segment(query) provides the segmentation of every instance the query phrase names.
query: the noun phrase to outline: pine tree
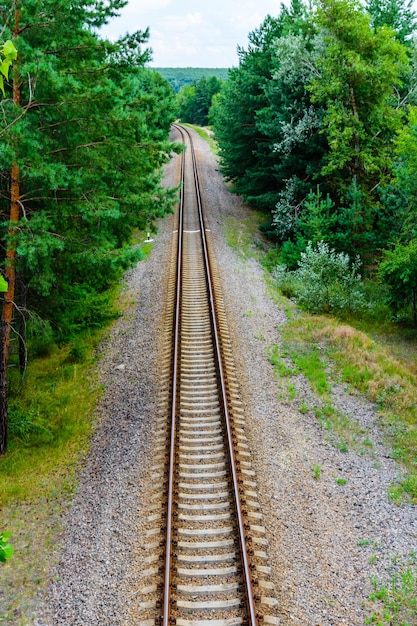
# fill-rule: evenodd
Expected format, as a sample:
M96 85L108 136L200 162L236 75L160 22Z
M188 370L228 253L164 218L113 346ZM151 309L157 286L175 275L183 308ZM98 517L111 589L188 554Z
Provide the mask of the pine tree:
M396 33L397 37L401 43L406 44L411 41L411 36L414 32L416 27L416 13L413 8L413 0L368 0L366 7L372 18L372 26L376 29L382 26L387 26L393 29Z
M109 313L105 291L138 256L139 252L128 245L133 227L148 225L171 208L170 194L160 185L161 169L169 154L168 131L174 116L172 91L167 82L143 65L149 60L149 51L143 49L149 33L140 31L113 43L100 39L98 29L125 4L125 0L27 0L23 3L9 0L5 36L13 36L19 54L13 77L13 99L7 84L3 110L4 129L0 146L1 174L0 205L2 219L3 247L7 256L6 274L9 284L3 311L3 369L0 382L3 426L0 436L3 451L6 440L6 371L8 355L8 337L17 315L23 315L26 307L40 315L62 338L82 328L101 324ZM18 119L11 127L8 122Z

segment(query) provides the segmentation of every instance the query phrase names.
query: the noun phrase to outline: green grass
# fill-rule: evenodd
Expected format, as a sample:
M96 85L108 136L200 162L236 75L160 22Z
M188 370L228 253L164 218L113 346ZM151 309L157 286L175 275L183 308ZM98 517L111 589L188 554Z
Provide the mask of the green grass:
M91 430L92 413L100 391L91 372L94 346L83 345L84 354L82 363L72 363L71 347L60 348L54 355L30 362L25 377L23 387L17 391L18 379L12 380L10 386L14 390L9 403L10 437L8 451L0 460L0 490L2 507L14 499L29 501L35 498L48 497L61 481L62 473L70 478L80 456L85 451Z
M281 378L293 375L297 371L293 368L288 366L281 355L279 346L276 344L274 344L269 347L267 352L269 360L274 369L275 375L279 378Z
M275 344L271 345L268 350L268 358L273 367L278 381L302 373L310 383L311 387L316 393L321 402L313 408L320 427L327 432L327 439L334 442L335 446L342 452L347 452L351 447L363 453L371 451L373 446L366 431L356 422L351 420L333 407L331 395L331 382L328 372L328 360L323 351L312 342L305 341L302 336L291 332L291 322L282 330L285 338L284 349ZM294 384L290 381L286 381L284 398L289 401L293 401L297 395ZM299 409L301 414L307 413L311 409L302 398ZM288 364L289 359L294 366Z
M321 465L317 464L314 464L311 468L313 476L314 479L317 480L320 478L322 469Z
M405 558L399 559L394 559L390 569L390 578L387 580L382 580L377 577L373 578L372 582L374 589L370 596L370 600L373 606L373 611L370 617L366 619L365 623L377 626L414 626L417 622L417 563L415 554L412 553Z
M181 125L188 127L192 129L209 144L211 150L216 156L218 153L218 145L214 139L212 134L208 128L198 126L186 123L181 122Z
M340 477L336 479L336 483L339 485L346 485L348 482L348 480L344 478Z
M18 626L32 623L30 616L38 594L44 597L44 589L49 580L50 572L58 553L55 549L62 528L63 520L77 486L78 475L89 446L94 426L95 409L103 391L97 376L97 347L107 330L103 329L94 333L81 335L64 347L48 345L47 356L31 358L22 384L17 366L9 369L9 413L10 435L7 453L0 458L0 532L12 532L11 542L15 549L13 557L5 564L1 564L1 587L0 624ZM132 291L119 288L112 293L119 309L129 315L136 296ZM139 245L147 236L139 231L136 235Z
M417 503L417 385L416 350L408 345L407 358L399 359L381 339L377 340L347 324L329 316L314 316L303 313L292 318L282 330L286 346L294 363L310 382L318 395L329 402L328 392L335 377L362 393L378 407L378 417L393 455L405 469L397 484L391 486L389 496L399 503L404 499ZM339 433L341 449L346 449L352 445L363 454L372 453L373 445L368 435L360 426L338 414L328 403L325 416L322 409L318 420L331 422ZM332 362L331 377L326 368L327 362Z
M287 349L296 368L301 371L310 383L312 388L318 395L322 396L331 390L326 371L326 364L319 347L312 343L291 341L291 344L285 343Z
M254 258L260 261L268 247L263 238L258 231L259 226L265 221L265 216L262 212L253 211L247 219L240 219L229 217L224 220L224 230L227 242L230 247L237 252L244 258Z
M83 361L74 364L70 346L56 350L52 356L30 361L23 386L11 396L9 404L10 434L8 452L0 458L0 529L10 531L15 551L13 558L2 568L3 601L0 610L0 622L8 624L26 624L25 611L29 611L34 597L47 583L49 569L54 557L53 550L57 535L61 531L63 515L76 488L80 462L87 452L92 431L94 410L102 391L94 373L94 352L98 336L83 340ZM19 380L11 375L10 386L16 391Z
M417 504L417 330L388 321L386 308L380 304L379 291L372 283L367 285L373 305L372 315L359 317L350 316L342 320L331 316L311 315L299 311L293 302L284 297L276 287L270 273L279 260L279 250L259 237L258 227L266 220L264 214L253 212L249 218L242 221L230 218L226 222L226 235L229 245L245 258L255 257L265 267L265 279L270 297L287 314L288 322L279 328L285 342L281 349L273 345L267 353L277 377L287 377L302 372L322 401L319 410L319 420L329 432L339 433L338 448L345 451L352 446L362 454L373 454L373 444L367 433L358 424L345 418L331 407L330 390L335 380L344 382L364 395L377 406L379 423L385 434L387 444L403 470L396 484L390 486L389 496L399 504L404 500ZM289 357L294 364L294 369L288 364Z

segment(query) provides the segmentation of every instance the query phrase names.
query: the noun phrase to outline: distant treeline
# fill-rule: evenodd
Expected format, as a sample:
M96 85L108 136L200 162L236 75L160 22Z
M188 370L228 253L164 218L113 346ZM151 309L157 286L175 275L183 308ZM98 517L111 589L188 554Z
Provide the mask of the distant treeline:
M185 85L190 85L198 81L202 78L208 78L214 76L219 79L225 81L227 80L229 72L229 68L203 68L189 67L187 68L152 68L164 77L171 85L176 93Z

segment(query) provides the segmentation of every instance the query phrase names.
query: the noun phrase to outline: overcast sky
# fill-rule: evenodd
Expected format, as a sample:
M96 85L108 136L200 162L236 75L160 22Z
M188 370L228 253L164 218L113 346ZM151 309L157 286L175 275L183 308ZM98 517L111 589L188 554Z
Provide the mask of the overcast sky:
M278 15L281 1L273 0L144 0L131 0L119 18L114 19L102 32L107 38L115 38L128 32L150 28L149 46L153 49L153 60L151 64L156 67L230 67L238 65L236 50L237 45L247 48L247 34L261 24L267 14Z

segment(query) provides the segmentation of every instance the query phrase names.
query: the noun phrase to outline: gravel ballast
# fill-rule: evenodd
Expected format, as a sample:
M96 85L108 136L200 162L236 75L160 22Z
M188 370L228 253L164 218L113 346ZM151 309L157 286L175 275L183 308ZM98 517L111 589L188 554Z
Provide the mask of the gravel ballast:
M268 346L281 343L280 328L287 316L269 297L261 266L253 259L246 259L228 247L222 230L226 218L246 219L251 212L246 205L227 190L207 143L193 133L200 168L203 202L209 210L207 221L219 266L247 425L247 431L268 540L269 563L272 567L281 625L307 626L361 626L371 611L367 600L372 589L371 576L385 576L393 558L403 558L417 548L417 507L405 505L400 508L388 501L388 485L397 478L399 470L377 431L375 409L369 402L338 384L333 389L333 404L341 412L372 430L372 454L362 455L353 450L341 451L328 440L313 411L299 412L300 398L310 406L318 403L307 382L300 375L295 378L297 402L280 398L282 390L267 356ZM100 372L106 393L98 411L97 428L60 546L61 556L48 592L33 621L39 626L63 625L70 626L133 626L129 604L134 602L134 582L141 570L143 512L146 501L152 462L158 382L158 348L163 326L166 273L174 221L173 215L161 223L151 256L126 275L127 291L136 302L114 325L109 338L101 348ZM166 184L176 184L179 157L175 157L166 170Z

